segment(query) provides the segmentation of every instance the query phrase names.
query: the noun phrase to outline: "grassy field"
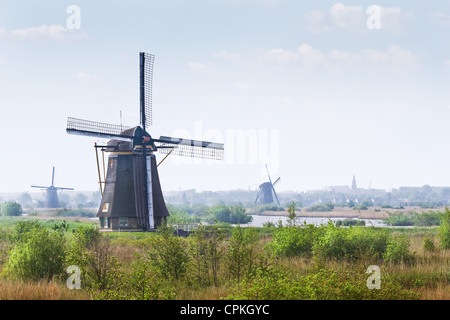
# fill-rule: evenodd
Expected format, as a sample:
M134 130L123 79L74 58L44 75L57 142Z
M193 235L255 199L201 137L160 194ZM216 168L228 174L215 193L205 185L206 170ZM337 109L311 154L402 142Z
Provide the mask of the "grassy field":
M408 241L408 259L392 261L368 255L355 255L350 258L320 255L315 253L302 253L289 256L276 255L268 248L277 236L277 228L240 228L241 238L237 237L233 228L224 228L224 237L215 243L217 251L215 266L202 259L207 242L196 242L191 238L166 237L156 241L161 235L154 233L119 233L113 232L100 236L107 244L96 257L103 255L105 261L113 256L115 262L105 269L116 276L115 285L102 290L83 287L79 290L71 290L67 288L64 275L48 280L26 280L9 277L4 271L10 257L10 252L17 244L6 235L11 235L17 222L32 218L11 218L1 217L0 223L0 300L18 300L139 299L217 300L222 299L415 299L429 300L440 299L450 299L450 251L440 248L437 227L410 228L382 228L390 236L403 235ZM370 265L378 265L381 271L381 290L367 288L367 279L371 275L365 272ZM65 233L68 243L73 239L74 231L81 226L96 224L91 220L81 221L75 218L65 218L69 226ZM181 260L170 260L173 265L183 265L183 270L176 273L163 263L167 252ZM60 224L62 219L47 218L38 220L50 231L55 224ZM327 237L322 237L320 241L325 241L346 228L330 228ZM361 227L350 229L359 232L373 229ZM157 261L152 260L152 256L163 257ZM139 269L138 261L142 262L143 269ZM142 295L136 296L138 290L143 291ZM433 242L432 248L424 246ZM123 279L132 279L124 284ZM165 247L170 243L173 247Z

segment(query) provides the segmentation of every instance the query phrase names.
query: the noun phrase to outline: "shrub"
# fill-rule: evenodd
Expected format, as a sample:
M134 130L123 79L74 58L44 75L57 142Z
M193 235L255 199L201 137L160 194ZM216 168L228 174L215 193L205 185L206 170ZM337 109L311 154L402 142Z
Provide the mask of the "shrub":
M44 228L34 227L27 234L9 253L9 260L4 271L13 278L24 280L32 280L36 281L41 279L49 281L55 276L63 275L64 271L64 265L65 243L64 238L60 237L58 233L50 231Z
M279 267L275 267L271 269L263 268L259 268L252 274L244 278L239 284L232 288L231 293L224 299L251 300L364 300L368 299L373 300L381 300L418 299L419 296L410 290L403 289L400 285L389 278L383 278L383 282L380 289L370 290L367 287L367 275L364 268L360 268L356 270L340 270L322 269L314 270L303 276L288 272Z
M23 212L22 207L18 202L10 201L6 202L1 205L1 210L0 212L2 216L20 216L22 213Z
M387 261L397 263L403 261L407 262L407 261L411 260L412 256L409 251L409 240L406 236L402 235L393 235L388 242L385 253L383 255L384 260Z
M442 213L438 212L430 211L431 212L427 212L417 213L413 215L413 222L414 226L436 226L440 225L441 221L441 217Z
M340 228L335 226L332 222L328 222L328 223L323 233L319 239L314 243L313 247L313 251L314 255L324 258L350 258L354 254L355 248L352 244L349 235L352 229L344 228Z
M241 206L234 206L230 207L223 204L219 204L221 205L216 205L212 207L207 210L207 222L212 223L216 221L234 224L244 224L252 221L252 217L246 214L246 209Z
M256 264L257 258L256 245L259 239L258 235L254 230L247 228L241 228L240 226L233 228L231 237L229 240L228 250L225 257L228 265L229 274L239 282L242 276L251 273Z
M326 212L333 211L335 205L330 202L325 202L327 203L322 203L314 205L310 207L306 208L306 211L311 212Z
M313 255L320 258L349 259L358 259L367 256L373 258L381 258L386 249L389 237L389 231L373 227L357 227L343 228L335 226L331 221L325 226L305 225L301 227L287 227L277 228L274 232L272 241L267 245L267 249L271 251L275 256L291 257L305 255Z
M425 237L423 240L423 247L424 251L429 252L434 252L436 249L435 243L434 243L433 239L429 237Z
M318 238L323 228L305 224L300 227L293 227L295 226L277 228L274 233L272 241L268 244L267 248L276 256L292 257L294 256L307 255L311 255L313 245Z
M36 229L42 228L42 226L38 220L27 220L19 221L15 224L14 228L14 232L13 239L17 241L17 242L26 241L27 237L32 233L30 232Z
M74 235L66 251L66 266L75 265L79 267L81 272L81 281L82 285L89 289L110 289L117 285L117 281L120 276L118 269L117 259L112 255L112 247L109 239L103 238L101 233L96 227L90 226L80 226L74 231Z
M411 226L414 224L412 216L401 213L389 213L388 211L388 218L385 218L384 221L386 224L394 226Z
M346 219L342 220L337 220L336 222L336 226L365 226L365 224L366 224L364 220Z
M368 207L364 204L362 204L358 206L353 206L353 208L351 209L356 210L368 210Z
M80 209L69 209L63 208L65 209L57 209L55 216L68 217L95 217L96 215L96 213L91 210L79 208Z
M189 259L186 248L187 244L185 238L175 236L172 229L165 227L161 227L157 235L149 238L149 250L148 254L149 264L164 277L177 280L186 274L188 261Z
M438 230L438 234L440 241L441 247L444 249L450 249L450 209L446 206L443 215L442 213L441 220L441 225L440 225Z
M223 239L223 233L219 232L219 228L215 225L210 228L200 225L193 235L194 236L188 238L189 242L189 251L191 272L194 276L197 283L201 285L210 285L212 281L217 286L217 280L219 264L223 255L223 251L220 245Z

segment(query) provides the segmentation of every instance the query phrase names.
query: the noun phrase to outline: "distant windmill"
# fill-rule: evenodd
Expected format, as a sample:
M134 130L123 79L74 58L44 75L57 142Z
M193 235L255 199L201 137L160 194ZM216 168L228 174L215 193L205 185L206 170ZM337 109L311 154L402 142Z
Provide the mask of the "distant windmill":
M276 184L280 181L280 177L276 179L274 183L273 184L266 164L266 170L268 175L269 181L270 182L265 182L260 185L257 197L255 201L256 204L266 204L273 203L274 201L272 193L274 194L278 204L280 207L280 203L274 188Z
M58 190L74 190L73 188L57 187L54 186L55 167L53 167L52 177L52 181L51 186L46 187L44 186L35 186L33 185L30 187L35 188L39 188L47 191L46 192L45 197L46 197L45 206L47 208L59 208L60 206L58 196Z
M165 223L169 214L164 199L159 179L157 167L165 158L157 164L154 152L159 151L164 154L173 154L185 156L222 160L224 148L224 144L162 136L158 139L153 139L147 131L152 122L152 83L154 59L154 55L140 52L140 125L133 127L96 122L72 118L68 118L66 131L70 134L76 134L111 139L106 146L94 146L110 153L107 163L107 173L103 183L101 179L100 170L98 165L100 189L102 197L97 216L100 220L100 226L104 228L134 230L153 230Z

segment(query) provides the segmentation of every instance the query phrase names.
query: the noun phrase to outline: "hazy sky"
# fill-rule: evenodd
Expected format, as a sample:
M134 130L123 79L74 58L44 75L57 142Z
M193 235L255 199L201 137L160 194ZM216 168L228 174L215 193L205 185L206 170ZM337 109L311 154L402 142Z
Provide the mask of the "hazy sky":
M122 110L124 125L139 125L139 51L156 54L153 83L153 125L148 132L154 137L165 135L225 142L226 155L223 162L201 161L171 156L158 168L163 190L195 189L199 190L256 189L259 184L267 180L264 164L268 164L273 180L281 176L277 189L300 191L335 185L350 185L354 173L359 187L394 188L401 186L450 186L450 1L341 1L248 0L84 1L33 1L1 0L0 5L0 128L1 137L0 192L31 191L31 184L50 185L52 165L56 167L55 185L81 190L98 190L97 170L93 145L97 139L71 135L65 132L67 117L71 116L96 121L119 124Z

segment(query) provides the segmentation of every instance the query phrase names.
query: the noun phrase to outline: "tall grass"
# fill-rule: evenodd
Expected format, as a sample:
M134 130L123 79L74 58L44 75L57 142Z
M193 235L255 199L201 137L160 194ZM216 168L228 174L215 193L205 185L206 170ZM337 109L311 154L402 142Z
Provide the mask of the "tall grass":
M66 285L59 282L51 281L39 281L31 282L15 281L7 279L0 279L0 300L87 300L91 298L87 291L83 290L69 290Z
M368 227L338 227L332 224L318 226L309 225L277 227L263 229L238 227L221 230L218 226L200 228L201 232L187 238L174 238L173 233L132 234L126 233L101 235L107 250L92 246L84 246L84 240L77 249L73 247L73 242L85 233L66 233L74 259L80 259L79 251L84 258L85 272L102 271L101 266L90 266L103 251L114 261L113 268L103 269L114 273L111 285L86 287L87 282L83 282L81 290L68 290L63 279L28 281L14 281L2 272L7 263L16 238L14 234L0 237L0 299L161 299L283 299L450 299L450 250L444 249L440 243L437 228L392 229ZM366 285L368 265L379 265L381 272L381 289L369 290ZM178 257L174 263L181 262L182 270L171 270L170 265L174 257ZM424 245L425 239L435 244L435 250L427 250Z

